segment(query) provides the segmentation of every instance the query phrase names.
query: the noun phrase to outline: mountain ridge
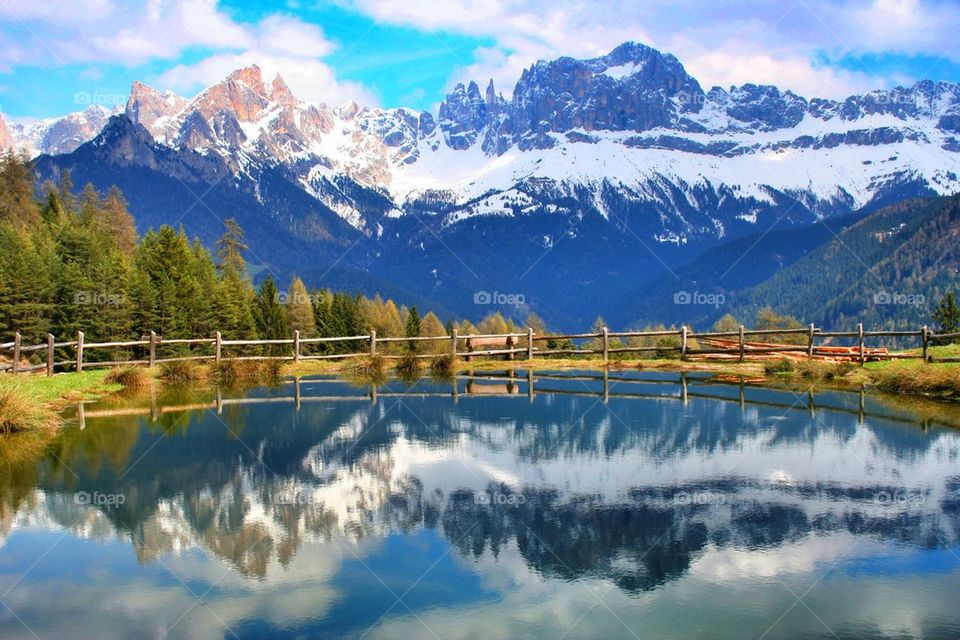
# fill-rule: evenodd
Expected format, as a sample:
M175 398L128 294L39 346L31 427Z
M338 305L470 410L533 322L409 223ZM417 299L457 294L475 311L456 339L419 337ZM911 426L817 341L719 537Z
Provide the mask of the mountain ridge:
M582 303L562 290L569 282L582 281L584 269L608 276L595 295L596 311L614 316L631 286L616 281L675 268L712 247L775 227L787 230L908 197L950 194L960 189L960 86L921 80L911 87L871 92L839 101L808 99L772 86L752 85L705 91L675 57L636 43L625 43L606 55L586 60L567 58L537 62L522 73L509 101L490 82L483 92L476 82L456 85L436 113L300 102L279 75L266 81L257 65L238 69L190 99L135 83L121 117L145 128L156 143L191 164L191 154L220 159L234 189L253 199L279 233L323 240L351 248L345 260L352 267L401 279L419 293L463 314L477 290L525 289L533 310L567 321L589 321ZM291 269L314 271L315 255L282 256ZM132 203L142 194L154 199L150 184L133 182L125 188ZM42 163L48 178L67 157L47 155ZM269 187L280 184L285 195L278 199ZM104 181L107 171L90 171ZM280 260L263 250L267 262ZM307 221L324 219L319 229Z

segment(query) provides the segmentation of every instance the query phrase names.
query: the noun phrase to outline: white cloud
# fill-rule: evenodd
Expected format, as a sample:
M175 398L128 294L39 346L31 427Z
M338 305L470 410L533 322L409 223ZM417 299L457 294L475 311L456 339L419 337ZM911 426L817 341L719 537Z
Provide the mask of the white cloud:
M111 63L132 66L153 60L175 60L189 48L211 49L212 53L196 62L180 64L153 78L141 78L166 89L191 92L218 81L237 68L256 63L263 69L268 81L279 72L300 99L338 103L350 98L367 105L377 104L375 94L359 83L339 82L330 66L322 59L336 49L318 26L287 15L271 15L255 23L240 23L218 6L217 0L142 0L136 3L117 0L82 0L64 7L62 13L49 9L50 2L25 3L0 0L0 15L19 22L19 27L31 37L14 40L0 37L0 58L11 68L19 64L59 66L74 63ZM85 18L96 15L95 25L91 25Z
M851 71L823 61L847 56L892 53L960 59L960 43L956 43L960 17L955 4L938 0L800 0L791 3L763 0L732 0L704 3L693 0L613 0L602 5L574 0L433 0L399 3L388 0L343 0L351 6L381 21L428 30L442 29L495 39L496 46L477 49L474 63L453 72L451 83L472 78L484 83L490 77L508 95L523 68L540 59L568 55L583 57L601 55L625 40L639 41L677 56L705 88L750 82L776 84L806 96L838 97L900 82L903 78L863 68Z
M277 72L283 77L296 97L303 100L337 105L351 99L362 105L372 106L378 103L376 96L360 83L338 81L330 67L322 62L313 59L285 56L254 50L237 54L219 54L208 57L196 64L176 66L159 76L156 83L159 87L168 88L186 94L220 81L234 70L253 64L259 65L268 84Z

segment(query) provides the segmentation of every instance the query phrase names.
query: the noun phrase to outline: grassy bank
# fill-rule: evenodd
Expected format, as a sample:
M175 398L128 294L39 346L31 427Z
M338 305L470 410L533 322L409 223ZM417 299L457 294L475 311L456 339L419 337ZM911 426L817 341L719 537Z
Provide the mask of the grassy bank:
M179 363L155 368L93 369L79 373L64 373L49 377L41 375L0 375L0 397L6 398L6 414L17 417L23 405L45 409L46 415L53 415L70 403L95 399L125 388L144 388L156 384L172 385L181 384L240 383L249 379L250 384L256 384L268 373L270 378L327 374L354 377L361 374L377 373L376 378L394 373L408 377L416 373L433 374L449 374L452 368L460 371L531 370L535 371L581 369L689 371L709 372L721 376L744 377L755 383L776 382L819 388L845 388L866 385L887 393L922 396L939 399L960 400L960 364L937 363L927 364L918 361L876 362L862 368L855 365L799 361L779 362L684 361L669 359L616 360L606 365L601 359L564 358L508 361L490 360L445 362L437 365L444 371L434 371L431 361L416 362L378 359L374 364L363 359L339 361L305 361L275 365L227 363L218 368L192 363ZM933 355L943 357L960 354L960 347L938 347ZM18 421L43 424L42 416L33 415Z

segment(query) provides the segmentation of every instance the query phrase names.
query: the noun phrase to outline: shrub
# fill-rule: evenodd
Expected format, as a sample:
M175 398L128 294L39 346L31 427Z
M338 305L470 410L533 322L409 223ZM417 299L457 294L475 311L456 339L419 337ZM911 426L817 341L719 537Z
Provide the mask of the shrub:
M774 361L769 361L764 364L764 372L768 375L772 375L788 373L792 373L796 369L794 361L787 358Z
M386 359L380 355L376 355L359 358L346 365L345 370L346 374L360 382L371 384L382 384L386 379L385 371L386 367Z
M458 360L450 354L445 354L433 358L430 364L431 375L440 378L448 378L455 374L458 368L459 364Z
M105 378L105 382L112 384L119 384L125 388L136 389L143 388L149 385L149 381L142 367L135 365L125 365L112 369Z
M849 362L831 363L833 362L813 361L807 360L794 363L794 374L799 376L804 379L814 381L835 381L843 379L858 369L857 365Z
M224 360L219 363L211 365L210 372L212 378L217 385L233 386L243 384L250 384L255 385L265 383L272 383L279 380L282 366L281 362L276 360Z
M416 357L412 354L406 354L396 364L395 369L400 379L406 382L414 382L422 376L424 368L424 364L421 359Z
M204 369L195 362L187 361L160 362L158 377L165 382L170 383L179 384L201 380L205 378Z

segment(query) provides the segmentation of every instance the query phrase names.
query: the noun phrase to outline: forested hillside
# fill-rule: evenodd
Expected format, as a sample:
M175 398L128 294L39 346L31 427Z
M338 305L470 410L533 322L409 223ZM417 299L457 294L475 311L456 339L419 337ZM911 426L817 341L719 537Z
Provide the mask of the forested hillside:
M183 230L164 225L139 237L122 193L115 187L104 195L88 184L76 194L68 171L57 184L44 183L38 200L31 162L10 152L0 158L0 331L6 338L19 330L25 344L44 342L48 332L62 338L83 330L90 341L136 338L153 330L165 338L202 337L221 331L225 339L288 337L295 328L305 337L356 335L375 329L380 336L443 335L453 326L450 319L446 327L434 313L421 313L391 300L322 288L310 290L295 276L290 283L276 283L269 272L255 290L245 260L244 231L235 220L227 219L213 255L198 239L190 239ZM496 312L483 319L479 328L492 334L512 330L517 325ZM477 328L465 321L459 325L461 333L477 332ZM526 320L543 326L535 317Z
M849 328L860 321L872 328L916 327L929 322L936 302L949 290L955 290L960 264L960 196L911 200L881 209L839 233L836 237L761 284L736 295L733 314L748 317L760 307L769 306L823 326Z

